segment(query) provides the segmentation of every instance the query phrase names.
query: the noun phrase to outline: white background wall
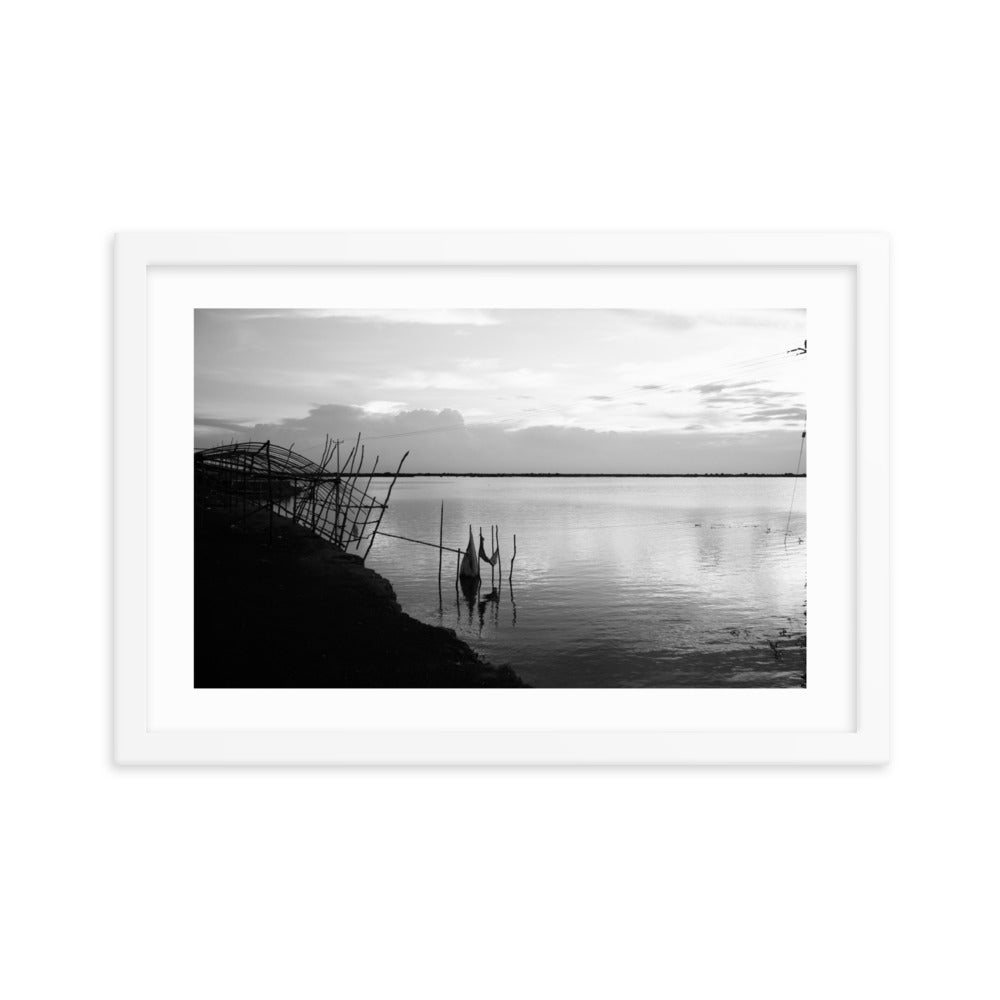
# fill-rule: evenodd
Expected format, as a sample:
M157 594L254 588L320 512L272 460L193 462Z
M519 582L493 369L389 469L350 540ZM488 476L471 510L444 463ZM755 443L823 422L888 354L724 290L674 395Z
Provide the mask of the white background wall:
M19 4L5 10L2 48L2 400L9 490L3 501L2 853L0 991L11 997L500 997L523 996L833 997L996 996L996 489L998 159L996 29L990 4L605 3L220 4L203 2ZM110 234L137 228L494 228L876 229L894 237L895 453L895 761L886 769L539 771L115 770L110 761Z

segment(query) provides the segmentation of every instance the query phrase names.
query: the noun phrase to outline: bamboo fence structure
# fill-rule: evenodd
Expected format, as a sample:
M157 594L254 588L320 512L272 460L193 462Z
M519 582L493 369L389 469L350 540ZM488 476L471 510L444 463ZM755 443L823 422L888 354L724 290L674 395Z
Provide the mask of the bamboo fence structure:
M269 441L235 443L195 452L196 495L206 506L226 506L236 511L246 525L247 517L267 509L269 538L273 530L273 514L291 519L342 550L360 552L363 544L367 542L362 559L366 559L379 529L398 475L409 453L404 454L391 478L384 497L380 499L371 489L379 459L378 455L368 472L364 471L364 448L359 435L347 457L341 463L340 446L344 442L326 438L319 463Z
M378 455L368 472L364 470L364 447L359 434L346 458L341 462L340 447L344 442L327 437L319 463L269 441L232 443L198 451L194 455L196 500L204 508L225 508L247 528L249 518L266 510L268 540L273 536L275 514L288 518L342 550L360 552L366 542L362 559L366 560L377 534L438 550L438 589L441 596L444 551L456 553L455 590L459 591L459 571L464 550L444 544L444 501L440 509L438 542L430 542L379 529L394 486L409 452L404 455L392 475L382 500L371 489L378 465ZM479 552L491 566L490 593L495 592L494 572L502 586L503 572L500 557L500 525L491 524L490 553L485 552L483 532L479 531ZM516 534L508 579L511 584L516 553Z

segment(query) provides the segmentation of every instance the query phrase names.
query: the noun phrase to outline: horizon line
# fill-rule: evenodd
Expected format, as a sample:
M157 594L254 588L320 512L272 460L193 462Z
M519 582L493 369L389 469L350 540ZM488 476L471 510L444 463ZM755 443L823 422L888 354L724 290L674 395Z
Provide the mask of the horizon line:
M400 472L380 471L373 474L377 477L396 475L401 478L434 477L499 478L503 477L518 478L595 478L599 477L610 478L807 478L807 473L782 472L778 473L756 472L711 472L651 473L587 472ZM366 473L357 475L370 475Z

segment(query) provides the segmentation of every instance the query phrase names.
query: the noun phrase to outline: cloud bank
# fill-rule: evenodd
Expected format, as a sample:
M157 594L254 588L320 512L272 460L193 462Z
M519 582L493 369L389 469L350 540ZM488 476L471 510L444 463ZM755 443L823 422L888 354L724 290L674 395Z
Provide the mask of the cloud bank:
M357 406L327 404L311 408L307 416L245 426L203 415L196 417L196 447L208 447L233 440L270 440L314 458L319 456L326 435L352 442L360 432L369 459L379 455L379 469L394 468L405 451L411 452L405 467L408 472L440 473L532 472L537 473L782 473L794 471L801 431L783 426L736 432L713 432L693 423L687 431L614 432L562 426L538 426L513 430L497 424L468 423L458 410L412 410L394 413L372 412Z

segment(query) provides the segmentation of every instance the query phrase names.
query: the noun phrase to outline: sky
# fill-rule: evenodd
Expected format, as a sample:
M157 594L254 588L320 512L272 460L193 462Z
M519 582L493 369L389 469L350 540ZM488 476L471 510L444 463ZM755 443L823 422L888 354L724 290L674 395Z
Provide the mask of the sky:
M788 353L806 340L806 310L683 311L610 309L439 309L300 310L198 309L194 314L195 448L238 440L270 440L316 458L326 436L352 441L358 433L386 467L409 451L404 472L794 473L806 414L806 355Z

